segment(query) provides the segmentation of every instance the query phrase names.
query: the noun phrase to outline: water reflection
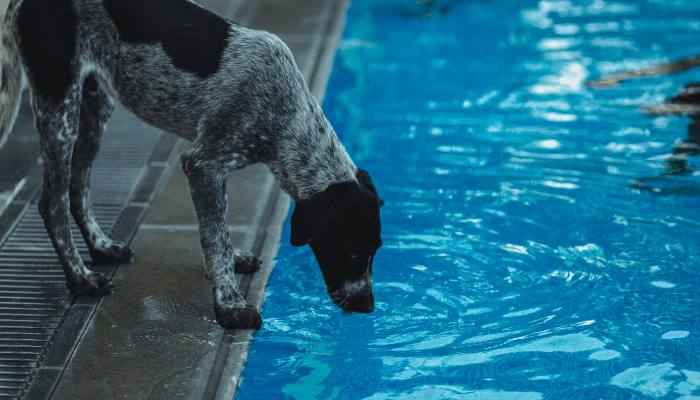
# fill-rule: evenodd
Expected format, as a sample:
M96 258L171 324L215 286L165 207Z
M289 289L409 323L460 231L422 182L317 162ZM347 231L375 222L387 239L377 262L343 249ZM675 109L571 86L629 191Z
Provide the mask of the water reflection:
M629 368L615 376L611 379L611 384L623 388L630 389L643 395L653 398L657 398L665 396L672 392L682 395L678 400L689 400L698 399L698 396L690 396L700 388L700 372L688 370L677 370L674 365L669 363L662 364L646 364L640 367Z
M697 55L668 63L664 63L645 68L627 70L607 75L598 79L586 82L586 86L600 90L608 89L616 86L624 81L648 77L665 75L673 73L682 72L695 67L700 66L700 55ZM612 28L617 29L613 24Z
M688 137L684 140L674 143L673 152L666 160L665 166L666 170L658 176L639 178L632 183L630 187L661 195L700 195L700 187L694 182L670 178L688 176L696 171L687 162L690 157L700 154L700 83L691 83L669 100L656 105L640 106L640 110L650 116L673 115L683 115L691 118L688 127ZM684 71L700 65L700 54L689 58L645 68L625 71L612 74L595 80L587 81L585 86L601 90L616 86L623 81L652 76L657 76Z
M679 177L693 175L696 170L687 162L690 157L700 154L700 84L691 84L668 101L658 105L642 107L642 111L649 115L685 115L691 118L688 127L688 137L682 141L676 142L673 147L673 153L666 160L666 171L656 177L643 177L632 183L632 187L648 191L655 194L666 195L674 195L678 194L695 195L700 194L700 188L693 182L678 180L675 185L659 185L659 180L663 178Z

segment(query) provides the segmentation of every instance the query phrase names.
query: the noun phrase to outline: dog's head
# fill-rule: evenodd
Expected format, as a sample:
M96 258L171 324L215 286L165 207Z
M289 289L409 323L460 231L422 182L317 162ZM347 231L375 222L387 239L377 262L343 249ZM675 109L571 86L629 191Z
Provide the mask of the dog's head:
M371 313L374 308L374 302L372 276L372 265L375 253L382 244L381 236L380 207L384 202L379 198L368 173L363 170L358 170L357 177L359 184L352 182L346 182L329 186L326 190L307 199L297 202L291 220L291 244L298 247L309 243L321 268L328 292L333 302L345 312Z

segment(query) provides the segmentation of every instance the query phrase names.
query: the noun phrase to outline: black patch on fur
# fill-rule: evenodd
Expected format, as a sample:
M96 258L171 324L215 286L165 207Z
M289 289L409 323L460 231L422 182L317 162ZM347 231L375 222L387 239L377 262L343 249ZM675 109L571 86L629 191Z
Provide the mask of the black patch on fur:
M369 231L381 231L381 226L378 209L385 203L379 198L376 189L367 171L358 168L357 175L359 186L353 182L345 182L329 186L325 191L316 194L310 198L299 201L296 205L290 222L292 227L290 241L292 245L298 247L318 240L343 222L351 222L356 225L355 218L359 217L359 221L370 222Z
M315 194L311 198L299 201L295 206L291 219L292 231L290 241L293 246L299 247L319 239L345 220L345 214L343 204L343 194L352 194L351 185L355 184L351 182L346 182L333 185L323 192Z
M160 43L176 67L195 74L203 79L215 73L219 68L223 52L227 44L229 25L227 21L213 13L185 0L104 0L105 8L117 27L122 41L135 44L147 44Z
M18 35L21 43L19 47L25 62L30 81L41 96L53 99L63 98L74 79L72 63L75 55L77 17L70 0L24 0L18 12L17 19Z
M381 208L384 204L384 200L378 198L378 194L374 185L368 172L364 170L358 168L358 171L356 175L359 183L366 189L375 195L378 199Z
M0 78L3 85L7 85L8 80L7 71L7 70L3 68L4 69L0 69Z
M357 281L367 274L371 276L373 260L377 250L382 246L380 212L381 201L368 173L359 169L357 175L359 185L354 182L345 182L329 186L326 190L296 203L291 219L291 245L298 246L308 244L312 249L321 269L328 291L333 301L346 312L371 312L374 308L374 298L370 287L349 296L343 293L343 284Z

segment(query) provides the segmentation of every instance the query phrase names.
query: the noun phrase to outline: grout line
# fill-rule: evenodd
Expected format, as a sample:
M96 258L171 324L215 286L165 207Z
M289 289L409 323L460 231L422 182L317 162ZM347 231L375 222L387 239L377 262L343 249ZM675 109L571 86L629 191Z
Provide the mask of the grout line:
M215 399L217 389L222 378L222 373L216 373L219 371L223 372L226 363L229 357L230 352L234 337L235 335L228 332L232 330L235 334L235 330L226 329L223 335L212 366L212 371L209 376L203 395L203 400Z
M146 223L140 225L139 230L143 229L150 230L184 230L191 231L198 230L198 225L194 224L165 224L161 225L157 224L144 224Z
M199 228L197 224L162 224L164 225L156 224L142 224L139 226L139 230L143 229L146 230L157 230L180 231L199 231ZM245 225L229 225L228 230L229 233L248 233L257 228L255 226Z

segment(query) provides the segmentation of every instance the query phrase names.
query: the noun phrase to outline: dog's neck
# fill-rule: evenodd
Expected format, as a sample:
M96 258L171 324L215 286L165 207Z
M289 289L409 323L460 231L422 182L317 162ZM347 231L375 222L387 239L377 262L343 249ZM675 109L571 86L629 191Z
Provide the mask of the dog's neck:
M315 194L322 192L331 185L350 181L357 182L357 168L353 162L314 98L310 103L311 107L298 115L286 134L281 137L277 147L277 156L274 162L268 163L272 172L280 182L281 188L288 193L294 202L309 198Z

